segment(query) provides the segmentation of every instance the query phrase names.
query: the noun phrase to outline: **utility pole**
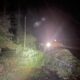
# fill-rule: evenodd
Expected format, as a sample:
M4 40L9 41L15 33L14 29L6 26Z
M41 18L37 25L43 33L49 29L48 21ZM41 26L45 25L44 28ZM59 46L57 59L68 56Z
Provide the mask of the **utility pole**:
M24 22L24 49L25 51L26 43L26 17L25 15Z

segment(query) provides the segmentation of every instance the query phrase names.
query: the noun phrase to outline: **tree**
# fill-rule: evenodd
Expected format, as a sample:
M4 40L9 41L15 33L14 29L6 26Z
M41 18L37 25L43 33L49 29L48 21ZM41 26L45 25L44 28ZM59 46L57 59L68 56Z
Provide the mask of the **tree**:
M12 41L11 39L14 35L9 32L9 28L11 27L9 18L6 14L6 16L2 16L0 19L0 48L10 48L10 49L15 47L15 45Z
M45 54L46 60L45 59L46 63L47 64L45 64L47 68L53 71L56 71L59 76L63 78L68 78L73 75L73 71L74 73L77 69L76 63L78 63L77 60L78 59L74 57L76 56L73 56L71 52L69 50L62 48L64 49L59 48L61 49L56 49L58 48L55 49L51 52L49 52ZM76 69L76 70L75 71L75 69Z

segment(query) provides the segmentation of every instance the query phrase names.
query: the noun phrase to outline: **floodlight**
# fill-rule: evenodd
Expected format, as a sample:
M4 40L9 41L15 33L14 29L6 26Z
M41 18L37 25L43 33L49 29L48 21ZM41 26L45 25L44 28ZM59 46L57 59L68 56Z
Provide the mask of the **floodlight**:
M47 48L51 47L51 43L49 42L47 42L46 45L46 47L49 47Z

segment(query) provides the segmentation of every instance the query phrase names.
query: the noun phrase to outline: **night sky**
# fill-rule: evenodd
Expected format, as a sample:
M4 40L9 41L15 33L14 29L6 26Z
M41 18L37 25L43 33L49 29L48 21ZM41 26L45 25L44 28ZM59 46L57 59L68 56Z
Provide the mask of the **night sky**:
M35 11L36 15L37 13L39 17L38 16L37 20L42 16L43 17L44 16L48 16L50 20L52 16L51 17L51 13L53 15L54 10L55 8L55 12L58 13L60 12L57 12L61 10L63 12L62 15L67 14L65 15L70 15L67 17L71 17L71 20L73 21L69 22L73 25L69 27L72 27L68 30L73 31L74 37L76 37L76 39L79 39L80 35L79 30L80 30L79 25L80 27L80 13L79 9L80 11L79 0L74 1L68 0L63 1L65 0L33 0L35 1L31 0L23 0L17 1L19 0L12 0L14 1L10 0L12 1L4 0L1 2L0 3L0 11L2 12L5 6L6 8L6 13L10 13L17 12L18 8L20 8L23 14L27 14L27 13L29 9L33 11Z
M16 13L18 11L19 7L22 13L23 14L25 15L29 12L27 11L35 12L35 16L36 14L37 16L37 18L31 22L31 23L37 22L35 21L42 19L40 18L45 17L46 19L45 25L43 22L44 27L39 27L38 29L34 30L36 34L37 33L38 35L36 36L40 36L39 37L41 40L43 33L45 36L44 29L45 31L45 27L48 23L48 26L53 26L53 24L54 22L55 24L54 26L57 25L57 26L53 28L55 28L55 30L52 28L54 27L47 27L48 31L49 29L52 30L52 31L51 35L50 35L51 37L52 39L52 36L51 36L52 35L57 31L62 24L62 22L60 26L60 22L58 21L61 21L67 23L65 22L69 23L67 24L63 24L63 27L64 25L66 26L64 27L63 28L63 31L59 33L58 34L57 32L58 36L57 38L64 41L64 42L67 41L67 43L78 47L79 50L80 44L80 5L79 0L18 0L20 1L16 0L11 1L13 0L8 1L10 0L2 0L4 1L0 1L0 14L4 14L3 13L4 8L6 8L6 13L9 14ZM58 22L57 24L56 23L56 18ZM32 26L34 24L31 24L31 25ZM34 16L34 15L32 12L33 16ZM54 16L56 15L57 17ZM40 34L41 32L41 35L39 35ZM61 18L58 18L59 17Z

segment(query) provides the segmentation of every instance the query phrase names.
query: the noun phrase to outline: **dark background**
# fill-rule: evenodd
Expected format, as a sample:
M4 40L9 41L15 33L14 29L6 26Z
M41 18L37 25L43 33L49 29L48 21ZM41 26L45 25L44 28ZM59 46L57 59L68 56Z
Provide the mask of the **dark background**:
M6 13L9 14L16 13L19 8L21 9L22 13L22 14L26 15L26 14L29 9L31 10L35 10L35 12L41 16L42 15L38 13L45 10L46 9L50 9L48 10L52 9L57 8L55 9L61 10L65 13L71 16L72 22L71 21L72 26L66 27L65 31L64 29L65 35L66 33L68 37L69 36L67 40L65 39L61 39L65 42L66 40L67 44L70 44L71 42L71 46L75 46L74 47L73 49L69 49L74 53L75 57L76 55L79 59L80 57L80 4L79 0L18 0L20 1L16 0L9 0L11 1L7 0L2 0L4 1L0 1L0 14L4 14L2 13L5 7L6 9Z

